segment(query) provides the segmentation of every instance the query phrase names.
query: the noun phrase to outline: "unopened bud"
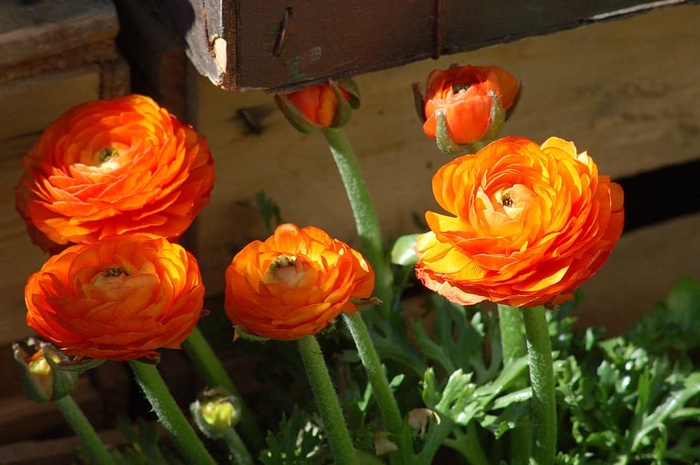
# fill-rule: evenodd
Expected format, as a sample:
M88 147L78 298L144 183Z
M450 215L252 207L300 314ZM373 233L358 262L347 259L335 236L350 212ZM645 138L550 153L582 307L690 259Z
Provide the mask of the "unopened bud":
M298 131L305 133L310 133L320 128L338 128L346 125L350 118L352 110L358 108L360 104L359 89L354 81L350 79L336 81L331 80L326 83L305 88L297 91L284 94L275 94L276 103L287 119Z
M24 347L17 342L12 345L14 357L21 369L21 376L25 390L31 399L38 403L43 403L55 401L69 394L78 379L79 373L74 370L65 370L58 365L62 362L68 362L69 358L62 354L59 349L47 342L39 342L31 337Z
M241 415L241 407L239 399L229 393L225 389L218 387L219 388L206 389L199 395L197 400L190 405L191 412L196 424L202 433L211 439L222 437L228 429L235 427L239 420Z

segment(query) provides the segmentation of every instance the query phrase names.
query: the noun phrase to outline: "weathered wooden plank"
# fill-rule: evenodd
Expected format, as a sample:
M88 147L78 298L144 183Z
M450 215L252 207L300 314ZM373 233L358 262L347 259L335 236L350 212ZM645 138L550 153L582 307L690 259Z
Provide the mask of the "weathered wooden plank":
M50 0L39 2L26 2L18 0L5 0L0 7L0 67L26 62L115 38L118 30L118 25L114 8L110 0L73 0L69 2L58 0ZM114 58L114 49L110 52Z
M154 0L188 46L188 55L198 70L215 84L226 89L289 89L335 77L354 75L401 65L427 58L470 50L534 35L538 35L652 10L660 7L694 2L690 0L591 0L584 1L530 0L365 0L339 1L315 0L240 0L234 1Z

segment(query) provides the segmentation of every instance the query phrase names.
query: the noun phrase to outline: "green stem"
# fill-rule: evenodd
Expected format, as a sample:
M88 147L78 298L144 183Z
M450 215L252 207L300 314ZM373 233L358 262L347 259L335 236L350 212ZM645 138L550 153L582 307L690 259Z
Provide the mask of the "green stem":
M364 255L371 265L375 273L375 294L382 302L378 310L384 319L389 317L393 296L391 284L392 278L390 269L384 255L381 234L376 213L358 164L353 150L343 130L338 128L321 129L323 134L326 139L339 171L352 209L358 234L360 238Z
M537 426L537 434L533 434L531 465L552 465L555 458L557 433L556 405L551 342L544 307L525 308L522 309L525 326L529 358L530 376L532 391L532 423Z
M76 402L69 394L56 401L57 406L74 431L80 438L91 459L91 463L99 465L114 465L113 458Z
M239 465L253 465L253 461L247 448L234 428L228 428L221 439L226 443L229 452L233 458L233 462Z
M506 305L498 304L499 324L501 336L501 343L503 355L504 367L527 355L523 316L522 309ZM520 420L514 429L509 432L510 438L510 460L513 465L522 465L527 464L530 454L532 437L531 423L527 417ZM527 380L524 376L514 382L511 390L518 390L527 387Z
M323 426L327 436L331 451L337 465L359 465L359 461L354 449L340 406L336 393L332 384L331 379L324 361L320 346L314 336L306 336L298 340L298 345L311 387L323 422Z
M381 411L388 430L397 440L401 463L407 464L411 463L413 455L413 444L410 430L404 426L399 408L392 392L378 355L362 317L357 312L352 314L343 314L344 319L353 337L359 356L368 376L369 381L372 387L373 394Z
M135 361L128 362L139 385L156 413L161 423L171 435L187 462L192 465L216 465L216 463L204 446L195 432L174 400L160 374L154 365Z
M203 375L206 382L210 387L221 387L225 389L232 395L239 399L241 407L241 417L237 427L248 443L257 448L263 446L263 437L250 411L243 401L228 373L208 342L199 329L195 327L183 344L183 348L198 371Z

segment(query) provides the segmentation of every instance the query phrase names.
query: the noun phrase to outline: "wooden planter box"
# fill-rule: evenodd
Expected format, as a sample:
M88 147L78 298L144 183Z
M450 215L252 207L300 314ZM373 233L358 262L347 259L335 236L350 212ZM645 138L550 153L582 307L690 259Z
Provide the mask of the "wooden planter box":
M181 39L187 42L187 54L198 71L216 85L228 90L271 89L288 89L322 81L330 77L351 76L506 42L533 35L549 33L606 20L615 19L665 6L691 3L686 0L590 0L582 1L536 0L353 0L338 1L318 0L210 0L203 2L196 0L153 0Z

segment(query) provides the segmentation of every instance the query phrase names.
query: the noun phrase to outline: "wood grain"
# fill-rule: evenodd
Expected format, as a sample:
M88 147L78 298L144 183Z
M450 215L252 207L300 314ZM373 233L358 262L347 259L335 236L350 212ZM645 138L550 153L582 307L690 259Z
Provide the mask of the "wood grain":
M109 0L72 0L68 2L57 0L50 0L34 3L11 0L5 0L0 7L0 67L32 61L39 58L62 53L67 51L114 38L118 30L118 25L113 5Z
M277 90L301 87L328 79L356 75L406 64L432 57L472 50L535 35L545 34L649 11L663 7L693 2L684 0L594 0L561 2L557 0L517 1L505 0L354 0L345 2L321 0L235 0L154 0L188 46L187 52L198 71L217 85L229 90L270 89Z

